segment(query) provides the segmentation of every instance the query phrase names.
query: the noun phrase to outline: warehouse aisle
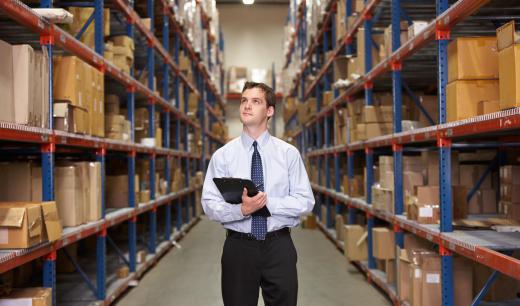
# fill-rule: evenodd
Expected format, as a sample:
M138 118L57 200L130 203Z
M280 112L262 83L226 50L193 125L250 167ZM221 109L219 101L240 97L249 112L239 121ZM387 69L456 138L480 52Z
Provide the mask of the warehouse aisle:
M138 287L131 290L116 304L120 306L139 306L146 305L163 306L178 305L182 306L203 305L222 305L220 290L220 257L225 234L219 225L204 218L181 242L182 248L169 253L159 262L157 267L144 276ZM298 229L292 232L299 257L298 262L299 284L299 306L371 305L369 306L390 305L387 299L373 287L367 285L365 278L353 266L346 263L341 253L336 250L330 241L318 230L306 230ZM262 300L258 305L263 305Z

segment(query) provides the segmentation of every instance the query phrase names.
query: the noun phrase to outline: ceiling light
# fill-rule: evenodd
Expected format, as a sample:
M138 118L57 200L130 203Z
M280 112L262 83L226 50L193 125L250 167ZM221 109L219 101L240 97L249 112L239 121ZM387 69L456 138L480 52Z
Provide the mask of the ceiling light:
M254 2L254 0L242 0L243 4L246 5L252 5Z

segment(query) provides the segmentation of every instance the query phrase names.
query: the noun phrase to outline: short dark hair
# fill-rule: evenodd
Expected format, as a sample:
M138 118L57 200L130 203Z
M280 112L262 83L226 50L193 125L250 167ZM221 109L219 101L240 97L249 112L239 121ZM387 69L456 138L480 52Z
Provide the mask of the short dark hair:
M272 88L267 85L263 83L247 81L244 86L242 92L242 93L246 90L254 88L259 88L264 92L266 101L268 107L271 106L275 108L276 101L276 97L274 92Z

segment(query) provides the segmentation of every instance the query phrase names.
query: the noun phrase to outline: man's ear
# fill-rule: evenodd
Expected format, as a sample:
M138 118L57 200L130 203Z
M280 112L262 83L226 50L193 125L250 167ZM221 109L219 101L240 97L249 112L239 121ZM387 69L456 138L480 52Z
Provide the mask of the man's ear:
M269 106L267 110L267 115L268 117L272 117L274 114L274 108L273 106Z

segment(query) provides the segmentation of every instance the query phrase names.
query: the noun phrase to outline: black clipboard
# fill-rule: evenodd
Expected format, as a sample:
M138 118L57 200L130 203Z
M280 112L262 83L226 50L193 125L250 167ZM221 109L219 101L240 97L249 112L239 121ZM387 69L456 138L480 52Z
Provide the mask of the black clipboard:
M248 192L248 196L252 197L259 193L257 186L249 179L245 179L226 177L221 178L212 178L215 184L226 202L232 204L242 204L242 196L243 188L246 188ZM265 205L263 208L259 210L251 215L258 216L270 217L271 215L269 211Z

